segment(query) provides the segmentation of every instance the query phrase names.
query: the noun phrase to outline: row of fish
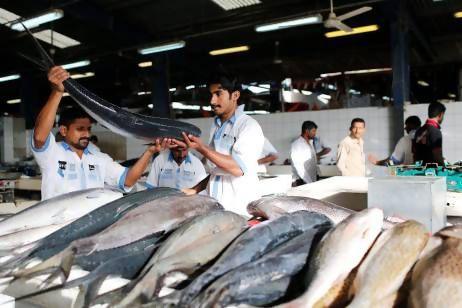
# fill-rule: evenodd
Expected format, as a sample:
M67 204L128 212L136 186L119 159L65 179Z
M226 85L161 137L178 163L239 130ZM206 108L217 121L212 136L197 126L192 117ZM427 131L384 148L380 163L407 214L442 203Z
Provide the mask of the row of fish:
M176 189L158 188L128 195L123 197L110 190L96 189L67 194L36 205L0 222L0 238L17 236L17 241L12 240L0 250L0 292L15 297L17 301L28 300L49 307L88 307L101 304L117 307L218 307L239 306L321 307L457 307L462 299L462 227L445 228L431 238L423 225L414 221L406 221L387 228L382 211L376 208L353 212L329 203L309 198L280 196L263 198L249 204L248 211L251 215L268 219L250 228L245 217L224 210L214 199L202 195L186 196ZM68 289L79 293L73 300L53 305L46 299L61 296ZM124 278L122 285L108 290L102 286L113 277ZM33 240L25 241L22 233L38 231ZM41 282L32 288L22 287L38 276ZM76 279L72 273L80 269L86 273Z

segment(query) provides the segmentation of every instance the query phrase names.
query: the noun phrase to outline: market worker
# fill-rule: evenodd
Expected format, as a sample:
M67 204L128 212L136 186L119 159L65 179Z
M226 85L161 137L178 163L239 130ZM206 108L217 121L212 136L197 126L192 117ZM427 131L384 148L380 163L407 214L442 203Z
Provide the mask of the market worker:
M391 156L382 160L378 160L372 155L369 156L368 159L372 164L379 165L400 165L398 164L410 165L414 163L414 159L412 149L412 141L415 135L415 133L421 126L421 122L418 116L409 116L405 121L405 127L406 135L400 138Z
M187 148L177 147L162 152L154 159L146 183L147 188L160 187L170 187L179 189L188 188L195 186L207 176L202 162L196 157L189 152Z
M365 121L360 118L355 118L351 121L350 130L350 134L342 140L338 147L337 158L337 167L341 173L342 176L366 176L365 157L363 147L364 143L362 137L365 131Z
M213 121L208 144L204 143L200 138L190 135L183 134L184 142L177 140L172 141L180 146L186 146L199 152L207 161L207 165L210 175L193 188L183 190L189 194L194 194L206 189L208 194L218 200L226 209L243 215L247 215L246 207L249 202L259 198L259 182L257 174L258 163L264 142L263 132L258 122L243 112L243 108L238 107L238 101L240 97L241 87L236 78L221 74L211 79L209 83L209 91L211 95L210 105L216 116Z
M258 159L258 172L262 173L266 173L266 166L270 164L275 161L278 157L278 153L276 149L275 148L265 136L264 139L264 143L261 154L260 155L260 159Z
M308 183L315 182L317 178L317 157L315 149L312 143L317 131L317 125L311 121L306 121L302 123L301 134L296 140L292 142L290 155L293 173L295 180L292 186L297 186Z
M48 100L40 112L37 118L31 142L33 154L42 172L42 200L66 193L89 188L104 187L105 184L118 187L125 191L129 191L144 171L153 154L166 146L167 140L156 140L155 145L148 147L134 166L129 169L123 167L114 161L106 154L100 152L94 153L87 148L91 131L91 121L89 116L80 108L65 109L60 115L58 124L60 133L65 139L61 142L56 142L54 137L51 133L58 107L64 92L63 81L69 77L69 73L60 67L53 67L48 74L48 78L51 83L52 90Z
M444 166L444 160L442 148L442 140L441 125L443 121L446 110L446 107L441 103L435 102L428 105L428 118L425 124L421 128L416 131L413 141L413 152L415 161L422 161L424 165L428 163L436 163L441 166Z

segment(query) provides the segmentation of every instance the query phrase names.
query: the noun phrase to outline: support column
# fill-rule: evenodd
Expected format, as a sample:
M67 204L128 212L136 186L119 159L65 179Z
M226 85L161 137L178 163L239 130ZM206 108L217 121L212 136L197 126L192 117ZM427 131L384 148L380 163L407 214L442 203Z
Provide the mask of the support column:
M171 111L170 105L169 90L169 71L168 54L159 54L153 57L152 80L152 89L151 102L153 105L153 115L161 117L171 118L173 115Z
M393 79L392 84L392 96L394 101L393 116L393 129L391 137L394 145L404 133L403 126L404 128L403 107L405 102L409 102L410 69L409 62L409 30L406 11L406 1L394 0L393 5L395 8L391 24L391 38Z

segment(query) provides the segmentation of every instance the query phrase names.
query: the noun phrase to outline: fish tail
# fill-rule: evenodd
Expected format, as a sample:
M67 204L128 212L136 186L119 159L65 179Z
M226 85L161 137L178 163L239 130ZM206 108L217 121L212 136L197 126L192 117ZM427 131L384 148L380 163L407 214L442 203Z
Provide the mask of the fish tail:
M203 289L203 288L216 278L216 276L212 274L205 272L205 273L196 278L193 282L186 287L182 293L178 304L181 306L186 305L192 301Z
M139 302L146 302L150 300L153 296L158 288L159 273L153 266L147 273L134 283L134 287L129 291L123 299L114 306L119 308L122 307L130 307Z
M34 44L38 50L41 57L42 67L49 69L55 65L53 60L52 59L43 47L38 41L35 37L26 26L22 23L21 24L32 39L34 43Z

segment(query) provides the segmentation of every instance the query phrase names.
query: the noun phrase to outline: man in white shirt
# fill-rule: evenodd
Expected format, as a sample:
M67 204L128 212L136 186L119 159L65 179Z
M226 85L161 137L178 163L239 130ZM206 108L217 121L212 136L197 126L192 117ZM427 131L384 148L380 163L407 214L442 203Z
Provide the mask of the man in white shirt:
M414 164L414 156L412 150L412 140L414 139L415 133L421 126L421 121L418 116L409 116L405 121L405 130L407 134L400 138L391 156L382 160L377 160L375 156L371 155L368 156L368 161L375 165L381 165L385 166L390 165L400 165L398 164L410 165Z
M267 138L265 136L264 141L264 143L260 158L258 161L258 172L261 173L266 173L266 165L268 165L274 161L278 158L278 153L277 151Z
M208 168L210 175L193 188L182 190L188 194L194 194L206 189L208 194L216 199L228 210L233 211L239 214L248 216L246 209L248 203L259 198L259 182L257 174L258 164L264 141L263 132L258 122L243 112L243 108L237 105L240 97L241 87L236 78L222 74L214 77L209 83L209 90L211 94L210 104L216 116L213 121L208 146L200 138L190 135L183 134L184 141L172 140L175 144L194 149L207 159Z
M317 130L317 125L311 121L305 121L302 125L301 134L291 145L291 150L290 154L293 173L295 177L294 187L300 185L307 183L315 182L317 178L317 156L312 141L315 138Z
M202 162L196 157L189 152L187 148L177 148L167 150L160 153L154 160L145 185L149 188L158 187L170 187L180 189L194 187L207 176Z
M168 140L156 140L155 145L148 148L133 167L128 169L115 162L106 154L89 150L88 146L91 133L91 124L90 117L80 108L66 109L60 113L59 130L64 140L60 142L56 142L55 138L51 133L58 107L64 92L63 81L69 77L69 73L60 67L53 67L48 74L48 78L51 83L52 91L48 100L40 112L37 118L31 142L32 151L42 173L42 200L70 192L84 189L102 187L106 184L116 186L125 191L129 191L144 171L153 154L166 146Z
M365 157L363 147L364 143L362 137L365 131L365 121L360 118L354 118L351 122L349 135L341 141L338 147L337 158L337 166L342 176L366 176Z

